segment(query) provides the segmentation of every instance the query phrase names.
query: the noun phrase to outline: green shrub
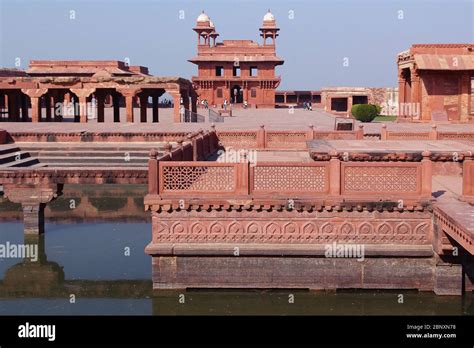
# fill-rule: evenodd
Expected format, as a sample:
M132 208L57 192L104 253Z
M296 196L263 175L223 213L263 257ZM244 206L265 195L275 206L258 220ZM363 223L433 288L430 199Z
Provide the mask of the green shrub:
M382 107L380 105L374 104L370 104L373 105L376 109L377 115L381 115L380 114L382 110Z
M351 111L351 112L355 119L362 122L370 122L374 120L377 115L377 110L376 105L370 104L357 104L352 106Z

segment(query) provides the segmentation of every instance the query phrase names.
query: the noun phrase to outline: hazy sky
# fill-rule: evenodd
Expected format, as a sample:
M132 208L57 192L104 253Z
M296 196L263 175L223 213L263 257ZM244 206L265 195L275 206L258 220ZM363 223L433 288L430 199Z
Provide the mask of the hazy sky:
M186 61L196 53L197 36L192 30L197 17L203 8L215 24L221 39L250 39L260 42L258 29L268 8L273 12L281 30L277 42L277 52L286 62L276 70L282 77L281 89L318 89L323 86L393 86L397 84L395 55L415 43L445 43L474 42L474 0L323 0L210 0L204 1L186 0L0 0L0 66L14 67L18 57L24 70L30 59L58 59L123 60L129 57L131 65L148 65L152 74L159 75L190 77L197 74L196 66ZM347 56L349 67L342 64Z

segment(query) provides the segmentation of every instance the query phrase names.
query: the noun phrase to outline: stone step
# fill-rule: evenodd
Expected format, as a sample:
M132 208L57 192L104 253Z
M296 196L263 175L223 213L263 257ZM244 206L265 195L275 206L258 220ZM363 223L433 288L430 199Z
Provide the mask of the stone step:
M63 162L76 163L94 163L100 165L110 163L117 163L125 166L130 163L140 163L147 164L149 157L135 157L131 156L128 161L125 160L125 156L86 156L81 156L74 157L64 156L41 156L38 160L42 163L59 163Z
M160 151L162 151L164 147L162 146L152 146L148 147L144 146L116 146L112 147L96 146L81 147L77 146L69 146L45 147L40 144L36 146L16 146L19 148L26 151L32 150L51 151L146 151L148 152L153 149Z
M64 143L16 143L16 146L26 151L32 150L63 151L88 151L86 150L95 151L146 151L148 152L153 149L162 150L165 144L166 143L142 144L106 144L108 143L100 144L95 143L93 144L86 144Z
M0 165L0 168L4 168L23 167L29 167L35 164L39 164L39 162L37 158L31 157L27 157L17 161L15 161Z
M7 144L5 145L0 145L0 155L1 155L18 152L22 150L15 144Z
M123 158L128 155L131 158L149 158L149 151L100 151L92 151L88 150L80 151L75 150L73 151L59 151L42 150L38 151L34 150L30 150L29 152L31 156L37 157L41 160L42 158L57 157L69 157L67 158L76 157L118 157Z
M18 162L17 160L18 156L20 160L26 158L31 157L29 153L24 151L16 151L9 153L0 155L0 164L5 164L9 163Z
M142 169L147 172L148 167L141 163L134 163L127 165L121 165L116 163L112 163L98 166L94 166L89 163L76 163L62 162L60 163L51 163L47 164L41 163L44 167L51 168L85 168L90 169L94 168L101 169L112 169L116 170L125 169Z

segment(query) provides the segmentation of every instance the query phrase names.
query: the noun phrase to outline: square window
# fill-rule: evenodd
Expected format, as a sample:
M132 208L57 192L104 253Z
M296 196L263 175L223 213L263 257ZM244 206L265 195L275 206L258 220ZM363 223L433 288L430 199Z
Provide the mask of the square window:
M238 67L234 66L233 69L233 76L236 77L242 76L240 74L240 67Z
M250 76L256 77L257 75L258 77L258 68L256 67L250 67L250 73L249 71Z
M224 75L224 68L221 66L216 66L215 71L216 76L220 77Z

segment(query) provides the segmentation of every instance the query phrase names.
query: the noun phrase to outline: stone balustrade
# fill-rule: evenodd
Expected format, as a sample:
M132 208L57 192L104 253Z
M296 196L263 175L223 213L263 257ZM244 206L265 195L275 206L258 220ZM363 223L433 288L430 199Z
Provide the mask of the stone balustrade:
M380 140L469 140L474 141L474 132L457 132L439 131L436 125L432 125L431 131L418 132L402 131L391 131L387 130L387 126L383 125L381 129Z
M161 200L172 199L184 200L187 205L194 199L208 200L212 205L212 200L255 200L276 199L280 200L297 199L333 199L338 202L350 200L359 201L405 200L404 206L431 199L432 163L429 152L424 152L421 162L403 162L399 161L383 162L358 162L341 160L337 152L331 152L328 160L308 163L265 162L251 163L230 163L195 161L170 161L169 157L158 158L152 153L149 163L149 204L161 204Z
M226 148L253 149L307 149L306 142L310 140L321 139L335 140L338 139L363 139L364 135L363 125L356 131L317 131L313 125L309 125L308 131L284 130L269 130L265 129L264 125L261 125L259 130L223 131L218 131L217 135L222 146Z

